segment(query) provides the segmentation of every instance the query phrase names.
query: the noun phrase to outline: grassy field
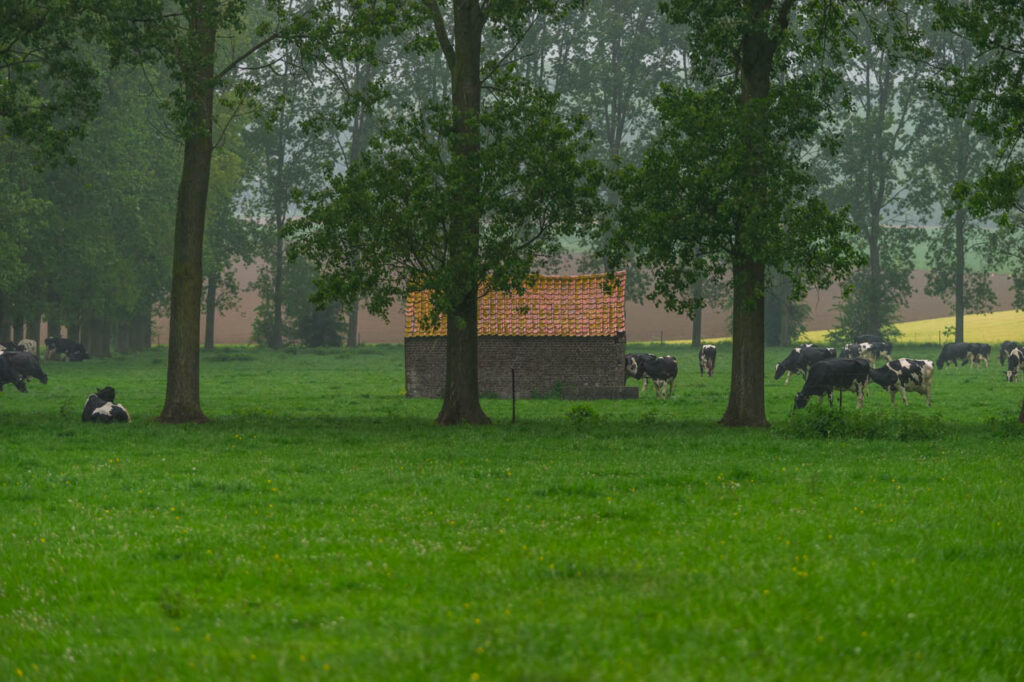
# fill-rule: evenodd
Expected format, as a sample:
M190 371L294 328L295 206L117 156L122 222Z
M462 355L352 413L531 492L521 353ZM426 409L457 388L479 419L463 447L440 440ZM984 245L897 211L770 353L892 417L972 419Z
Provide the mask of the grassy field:
M766 382L770 430L717 427L728 396L730 352L723 345L715 378L700 378L693 349L673 345L682 370L673 399L575 403L553 400L519 401L514 425L509 401L484 400L493 427L434 427L439 401L404 399L402 349L396 346L313 353L224 349L203 355L203 404L210 424L168 427L152 421L162 405L165 351L74 364L48 363L49 385L0 393L0 680L1024 680L1024 431L1016 422L1024 387L1005 382L997 362L988 370L953 369L936 373L933 408L917 393L895 408L876 386L863 410L817 408L791 413L799 383ZM135 419L131 425L82 425L79 413L89 391L110 383ZM934 346L897 349L899 355L936 358ZM787 350L770 349L765 363L772 368ZM661 354L665 346L634 347Z

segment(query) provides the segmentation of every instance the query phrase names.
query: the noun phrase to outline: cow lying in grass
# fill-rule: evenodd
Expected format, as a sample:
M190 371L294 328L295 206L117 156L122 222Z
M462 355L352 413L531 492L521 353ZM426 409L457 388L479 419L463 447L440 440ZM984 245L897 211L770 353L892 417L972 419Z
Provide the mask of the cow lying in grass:
M108 386L98 390L89 396L83 410L82 417L82 422L98 422L102 423L119 422L130 422L131 418L124 406L115 402L115 391L113 387Z

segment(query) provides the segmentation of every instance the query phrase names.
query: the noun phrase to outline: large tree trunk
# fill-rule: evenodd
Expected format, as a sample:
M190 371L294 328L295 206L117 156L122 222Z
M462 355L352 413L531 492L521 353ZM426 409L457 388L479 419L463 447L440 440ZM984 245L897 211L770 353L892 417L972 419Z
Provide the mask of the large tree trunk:
M765 414L764 391L764 294L766 266L744 251L757 243L762 232L758 219L767 220L758 208L772 204L766 199L753 194L749 197L751 219L742 226L733 260L733 358L729 403L720 423L727 426L769 426ZM749 0L751 15L764 21L751 23L752 28L742 36L740 62L740 103L750 111L755 102L769 96L773 59L779 43L771 35L776 31L781 35L787 26L793 0L784 0L776 10L777 26L771 25L772 0ZM755 127L747 131L748 160L751 177L747 179L751 187L763 187L768 184L757 180L773 170L764 161L764 150L770 136L756 129L763 120L755 118L752 122Z
M202 286L202 250L212 153L213 69L215 41L215 28L209 24L204 3L199 3L199 7L194 8L190 20L190 28L197 41L198 53L191 73L187 75L186 97L191 106L191 119L186 137L175 228L170 311L167 383L164 407L158 420L167 423L206 422L199 400L199 339Z
M450 268L459 280L452 285L449 295L455 304L447 322L447 350L444 401L436 421L440 424L477 423L491 423L480 406L477 376L477 287L480 229L478 201L480 190L480 140L478 116L480 111L481 91L480 73L482 32L485 20L478 0L459 0L454 3L454 48L450 54L449 67L451 72L454 140L452 147L455 189L451 212L451 226L449 238Z
M219 279L219 274L212 274L207 279L206 306L206 317L204 345L205 350L213 350L215 346L215 325L217 309L217 295Z
M284 247L284 240L279 236L276 241L273 270L273 289L272 293L273 303L273 317L268 336L268 346L273 349L281 349L283 345L283 291Z
M692 323L691 346L699 349L702 344L702 316L703 308L699 308L692 314ZM702 282L697 282L693 288L693 296L700 299L703 295L703 289Z
M764 300L761 290L764 284L765 266L747 257L734 263L733 337L732 373L729 399L726 411L719 423L728 426L768 426L765 412L764 389Z

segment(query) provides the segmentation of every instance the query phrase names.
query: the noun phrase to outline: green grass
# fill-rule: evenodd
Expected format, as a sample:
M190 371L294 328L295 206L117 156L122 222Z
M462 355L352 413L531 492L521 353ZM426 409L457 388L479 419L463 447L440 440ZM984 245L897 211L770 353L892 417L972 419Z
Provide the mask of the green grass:
M1024 389L1006 382L999 368L937 372L932 409L915 393L906 408L874 387L864 410L816 408L791 413L799 381L765 383L771 430L719 428L728 394L730 349L720 348L718 375L701 379L692 349L672 346L682 368L674 399L659 402L649 388L638 401L517 401L517 424L512 424L510 401L484 400L493 427L434 427L439 401L404 399L401 347L369 347L354 351L281 353L226 348L203 356L202 404L212 422L198 427L155 424L163 400L164 352L76 364L46 363L50 384L0 395L0 679L63 680L690 680L1014 680L1024 676L1024 431L1015 421ZM89 391L110 383L135 420L131 425L82 425L79 412ZM938 347L914 347L900 355L935 358ZM770 349L765 362L771 368L787 351Z

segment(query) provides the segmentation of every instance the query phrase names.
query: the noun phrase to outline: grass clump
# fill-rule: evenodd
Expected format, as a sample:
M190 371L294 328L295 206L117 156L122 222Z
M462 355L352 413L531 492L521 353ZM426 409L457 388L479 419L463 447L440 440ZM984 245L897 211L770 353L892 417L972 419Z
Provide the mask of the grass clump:
M902 411L883 412L847 409L813 404L803 409L794 411L788 418L776 423L775 430L781 434L801 438L828 438L843 439L854 438L902 441L942 438L948 425L936 415L924 415Z

